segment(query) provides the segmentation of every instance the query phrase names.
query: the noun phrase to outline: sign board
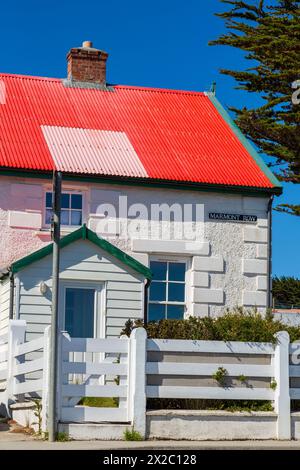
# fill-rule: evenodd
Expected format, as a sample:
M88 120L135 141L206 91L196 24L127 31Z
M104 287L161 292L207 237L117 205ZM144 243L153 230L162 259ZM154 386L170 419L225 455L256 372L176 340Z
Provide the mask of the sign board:
M253 215L236 214L220 213L210 212L209 215L209 219L215 220L228 221L243 222L252 223L257 222L257 216Z

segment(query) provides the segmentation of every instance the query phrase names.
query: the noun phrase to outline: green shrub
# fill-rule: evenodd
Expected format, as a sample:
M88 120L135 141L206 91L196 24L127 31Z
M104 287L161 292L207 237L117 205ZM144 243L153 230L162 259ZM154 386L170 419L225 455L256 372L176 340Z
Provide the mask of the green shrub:
M248 311L241 308L238 308L231 312L227 312L222 316L217 318L205 317L202 318L190 317L184 320L162 320L158 322L150 322L145 326L149 338L166 339L214 340L256 342L270 342L275 343L274 333L284 330L288 332L290 336L291 342L300 339L300 328L296 327L288 326L278 321L273 321L270 316L264 317L254 310ZM141 320L134 322L128 319L121 334L129 335L133 329L140 326L144 326Z
M150 322L144 326L141 320L135 322L128 320L122 333L129 336L133 329L142 326L146 327L148 338L169 339L208 340L253 342L269 342L276 343L275 333L286 330L289 333L291 342L300 340L300 327L294 327L288 326L278 321L273 321L273 316L269 313L264 317L255 310L246 310L243 308L237 308L230 312L226 311L224 315L217 318L205 317L201 318L191 317L185 320L162 320L158 322ZM273 407L271 401L219 400L164 399L147 399L147 409L166 409L215 410L244 411L272 411ZM241 382L245 383L248 378L241 374L237 379ZM300 401L292 403L293 409L300 409ZM274 381L269 385L273 389L277 388ZM225 379L222 372L221 381Z

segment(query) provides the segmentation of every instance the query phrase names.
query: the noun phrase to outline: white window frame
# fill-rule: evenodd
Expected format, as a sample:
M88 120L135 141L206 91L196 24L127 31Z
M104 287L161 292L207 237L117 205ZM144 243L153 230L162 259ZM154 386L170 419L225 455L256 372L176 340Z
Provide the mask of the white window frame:
M86 189L80 189L72 187L62 187L62 193L73 194L77 194L82 196L82 224L80 225L61 225L62 231L72 231L78 229L83 224L86 223L87 207L87 202L88 198ZM50 224L46 224L46 193L53 192L52 186L48 185L44 187L43 196L42 219L42 228L50 230Z
M185 263L186 267L185 272L185 297L184 302L170 301L150 301L150 295L148 301L148 306L151 304L175 305L184 305L184 309L183 318L186 318L188 315L188 308L189 304L188 302L190 291L190 274L192 262L192 257L186 257L167 255L153 255L149 257L149 269L153 261L180 263ZM149 319L149 309L147 308L148 314ZM178 281L181 285L183 283Z

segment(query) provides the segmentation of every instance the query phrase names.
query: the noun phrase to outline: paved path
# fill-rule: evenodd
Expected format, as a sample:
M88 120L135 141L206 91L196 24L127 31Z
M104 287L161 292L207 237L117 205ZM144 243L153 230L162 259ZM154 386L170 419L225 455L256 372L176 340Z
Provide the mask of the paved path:
M0 450L93 450L127 450L132 449L155 450L207 450L211 449L216 450L230 449L239 450L244 450L248 449L255 450L269 450L273 449L280 450L288 450L295 449L300 450L300 442L292 441L288 442L268 441L218 441L214 442L210 441L197 442L193 441L156 441L134 442L110 441L75 441L51 443L44 441L36 440L26 436L15 435L7 433L5 436L0 434Z
M135 442L113 441L80 441L58 442L52 443L34 438L34 436L24 433L22 428L16 425L10 426L5 423L0 423L0 450L82 450L127 450L131 449L156 450L207 450L211 449L216 450L230 449L241 450L251 449L252 450L259 449L263 450L272 449L282 450L289 449L295 449L300 450L300 441L153 441Z

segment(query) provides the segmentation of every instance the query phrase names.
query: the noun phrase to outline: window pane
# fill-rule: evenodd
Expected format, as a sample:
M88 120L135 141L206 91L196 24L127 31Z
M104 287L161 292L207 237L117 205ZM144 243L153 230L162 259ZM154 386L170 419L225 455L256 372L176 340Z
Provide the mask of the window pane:
M162 282L152 282L150 286L150 294L149 299L153 301L165 301L166 299L166 283Z
M184 315L184 306L180 305L168 305L167 308L167 318L170 319L183 319Z
M150 262L150 268L152 272L154 281L155 280L166 280L167 267L167 263L165 262L159 262L154 261Z
M71 208L76 209L82 209L82 195L76 194L72 194L71 197Z
M90 338L94 336L94 296L95 292L94 289L70 288L66 288L65 311L65 327L71 337L86 338Z
M62 193L61 202L61 207L64 208L69 208L70 206L70 195L66 193Z
M50 209L46 209L45 218L45 223L47 224L51 224L52 212L52 210Z
M48 208L52 208L52 194L51 192L47 192L46 195L46 207Z
M158 321L162 319L165 319L165 305L157 304L149 304L148 317L148 321Z
M71 225L81 225L81 211L71 211Z
M185 286L184 284L174 283L169 283L168 286L168 301L173 301L184 302L185 300Z
M69 211L67 210L62 210L61 213L61 224L64 225L69 225Z
M185 281L185 275L186 267L185 263L169 263L169 280L176 281Z

